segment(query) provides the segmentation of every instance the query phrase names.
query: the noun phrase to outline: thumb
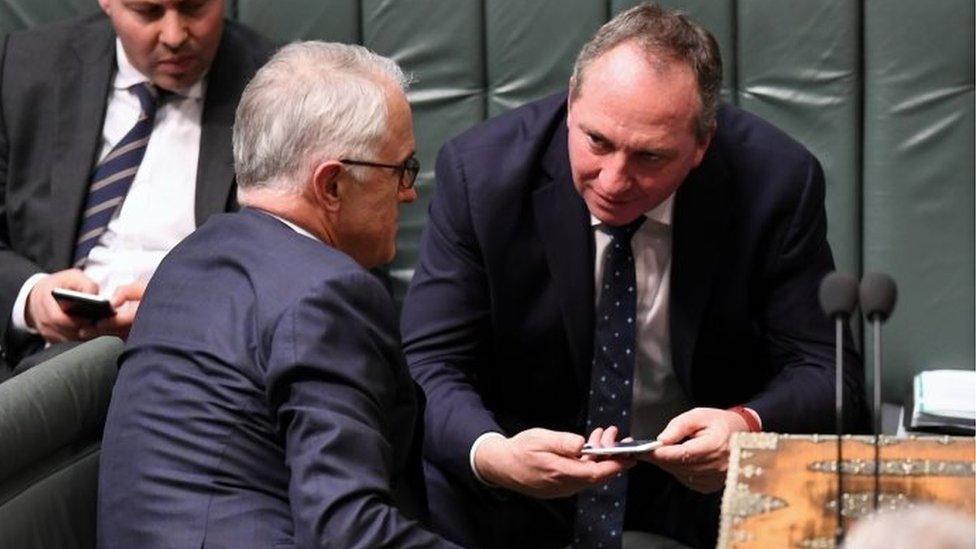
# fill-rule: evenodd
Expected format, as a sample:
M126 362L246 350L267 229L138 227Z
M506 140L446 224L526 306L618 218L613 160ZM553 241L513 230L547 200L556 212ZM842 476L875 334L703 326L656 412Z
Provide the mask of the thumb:
M59 284L64 288L91 294L98 294L99 286L79 269L71 269L63 272Z
M585 438L577 434L565 432L551 432L548 436L547 445L551 451L557 454L565 456L575 457L579 456L585 443Z
M114 308L118 308L123 304L130 301L138 301L142 298L146 285L138 282L137 283L129 284L118 287L111 298L111 303Z
M694 434L700 427L699 422L695 420L693 411L689 411L681 414L672 419L661 433L658 435L657 439L666 445L677 444Z

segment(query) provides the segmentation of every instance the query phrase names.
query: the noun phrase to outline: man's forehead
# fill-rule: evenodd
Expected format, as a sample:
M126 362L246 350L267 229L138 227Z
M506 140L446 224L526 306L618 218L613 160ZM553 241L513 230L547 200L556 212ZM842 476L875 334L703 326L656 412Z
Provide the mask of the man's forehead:
M108 0L111 2L116 2L125 5L151 5L169 8L178 8L186 6L198 6L207 4L222 3L224 0Z

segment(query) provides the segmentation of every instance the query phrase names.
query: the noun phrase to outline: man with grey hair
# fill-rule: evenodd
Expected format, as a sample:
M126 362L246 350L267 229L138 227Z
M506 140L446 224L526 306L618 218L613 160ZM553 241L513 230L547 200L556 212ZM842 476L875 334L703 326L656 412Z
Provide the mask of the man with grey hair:
M718 102L722 60L710 33L684 16L651 4L625 11L601 28L580 54L567 92L520 107L446 143L436 166L437 186L421 247L420 264L405 302L401 324L408 364L427 394L425 460L434 529L469 547L620 547L623 530L645 530L697 547L715 547L720 490L724 482L730 437L736 431L825 432L833 431L833 329L816 304L818 281L834 267L825 232L823 173L816 159L802 146L758 117ZM851 347L845 371L848 429L866 424L861 365ZM583 454L584 444L609 447L625 436L661 441L663 447L623 459L598 460Z
M414 201L417 170L410 109L403 91L405 77L394 63L359 46L307 42L289 45L276 54L246 87L237 111L233 140L242 211L214 217L166 256L148 287L123 356L106 423L100 465L98 525L99 547L450 547L420 525L427 515L420 461L422 395L411 380L400 353L394 307L385 289L367 270L393 259L398 203Z

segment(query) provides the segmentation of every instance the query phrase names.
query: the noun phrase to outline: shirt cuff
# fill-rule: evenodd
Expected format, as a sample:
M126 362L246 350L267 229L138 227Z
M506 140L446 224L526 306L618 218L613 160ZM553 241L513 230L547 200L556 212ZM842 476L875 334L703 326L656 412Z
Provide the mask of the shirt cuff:
M24 333L37 334L38 331L28 326L26 320L26 305L29 294L38 281L48 275L48 273L36 273L27 279L22 286L15 300L11 315L11 325L13 329Z
M478 448L486 439L493 438L507 438L499 432L486 432L477 438L472 445L469 454L469 463L472 473L478 481L488 487L492 487L493 485L484 480L480 475L475 465L475 455Z

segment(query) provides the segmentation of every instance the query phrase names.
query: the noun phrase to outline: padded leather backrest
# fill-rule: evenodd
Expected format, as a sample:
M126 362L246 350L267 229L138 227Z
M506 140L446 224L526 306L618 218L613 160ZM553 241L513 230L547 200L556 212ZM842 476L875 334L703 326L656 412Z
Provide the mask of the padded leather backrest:
M870 0L865 2L864 49L865 106L863 152L863 228L864 270L890 272L899 283L899 304L884 333L885 394L891 399L903 396L914 370L938 368L973 368L974 344L974 228L974 124L974 3L970 0L941 0L935 3L906 0Z
M94 547L99 444L110 398L117 372L116 360L122 348L122 341L113 337L103 337L78 346L39 365L0 385L0 531L0 547L64 548L79 547Z
M725 61L723 98L767 118L810 148L822 161L827 179L828 234L839 269L857 274L870 269L890 272L900 284L901 301L887 328L885 343L885 398L900 400L914 371L938 367L974 368L974 298L974 225L974 10L972 0L801 0L661 0L661 4L683 10L714 32ZM445 140L481 120L565 87L577 50L600 24L637 0L228 0L227 13L279 40L319 39L361 43L395 59L417 78L409 94L422 167L417 202L402 209L398 255L392 268L398 294L409 282L433 184L432 169L436 152ZM0 33L94 8L95 0L0 0Z

